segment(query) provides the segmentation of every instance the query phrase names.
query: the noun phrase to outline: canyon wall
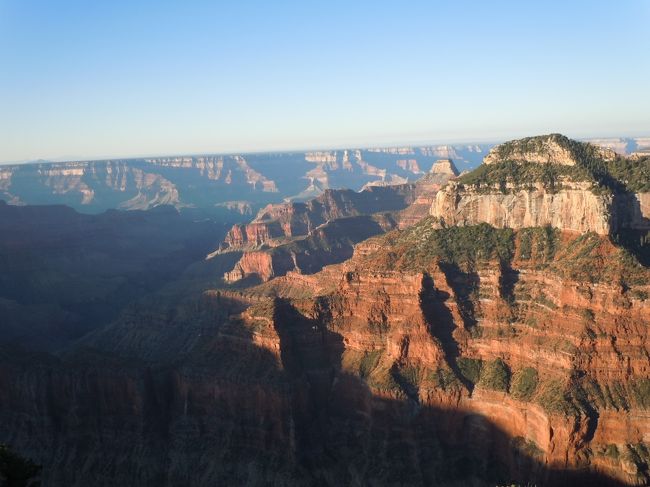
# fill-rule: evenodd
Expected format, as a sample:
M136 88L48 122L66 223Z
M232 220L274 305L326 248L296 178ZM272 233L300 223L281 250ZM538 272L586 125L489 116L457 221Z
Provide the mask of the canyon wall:
M227 252L244 251L242 257L232 270L224 274L224 281L234 283L250 277L264 281L293 272L312 273L320 270L323 266L340 262L352 256L353 246L357 243L398 226L403 229L415 224L427 215L436 192L448 181L457 176L458 172L451 160L436 161L428 173L413 184L385 186L371 186L358 193L348 190L327 190L320 196L305 202L290 202L268 206L262 209L251 223L234 225L217 251L210 254L208 258ZM327 156L318 152L318 160Z
M411 403L421 417L430 413L446 424L438 430L451 448L461 446L483 458L505 462L514 479L550 486L579 482L571 475L605 475L604 485L645 485L649 480L646 469L647 444L650 439L650 364L647 349L650 281L647 269L635 264L628 268L622 253L604 236L551 233L542 229L524 229L515 235L510 261L489 261L490 235L512 235L506 230L479 235L474 228L433 230L429 221L410 233L375 238L358 246L353 259L315 278L320 283L344 275L335 291L315 300L327 311L317 318L343 338L342 370L361 378L377 397L400 398ZM465 231L480 258L467 256L467 264L436 256L437 245L455 241ZM412 244L402 247L399 241L419 243L415 254ZM496 381L495 363L504 374ZM534 379L528 384L522 378L529 372ZM521 464L524 456L532 457L532 464ZM284 281L281 289L288 290L291 285Z
M640 180L633 190L628 184L639 168L617 159L609 167L582 156L610 157L553 134L517 142L502 149L474 176L476 185L453 180L440 190L453 166L444 163L413 188L378 186L362 193L326 191L319 199L266 206L252 224L233 227L222 249L185 268L161 274L170 281L125 306L112 319L50 353L0 342L0 440L43 466L43 486L126 485L160 486L207 485L547 485L648 485L650 481L650 271L642 258L648 250L635 231L647 231L647 195ZM57 290L78 282L81 271L100 278L101 286L87 279L78 288L87 307L98 306L91 291L106 285L106 271L130 258L151 269L182 261L189 250L182 238L191 227L157 222L168 234L138 232L147 221L130 212L132 230L140 239L156 237L156 260L145 260L135 239L116 262L103 256L62 281L45 266L29 267L40 249L64 249L59 265L65 269L80 256L96 256L98 248L81 246L62 230L97 227L54 225L37 208L10 208L32 214L35 227L58 237L32 239L33 252L24 255L25 241L16 238L17 219L6 219L2 257L7 264L44 276L38 292ZM316 167L310 184L323 189L338 176L359 169L387 179L386 160L402 171L423 170L411 147L368 151L323 151L293 156L296 167ZM123 241L106 238L116 226L93 233L94 241L117 249ZM13 307L7 297L21 282L7 274L0 306ZM636 248L631 250L611 229L632 229ZM192 167L216 179L218 166ZM209 289L227 269L225 289ZM252 171L263 174L253 157L245 158ZM430 208L432 218L421 218L422 208ZM380 205L391 210L367 215ZM273 177L280 192L284 179ZM108 273L108 285L119 281Z
M307 235L295 237L282 242L276 240L271 246L257 250L245 250L233 269L224 274L224 280L229 283L235 283L249 278L248 283L259 280L263 282L275 277L282 276L289 272L294 272L310 274L321 270L323 266L338 263L352 257L355 244L368 238L388 231L396 227L396 221L387 214L368 215L334 219L314 229ZM211 255L225 255L228 253L220 253Z
M0 369L4 392L0 401L1 438L45 466L46 485L108 485L137 478L140 485L289 484L305 485L362 483L416 485L498 485L529 482L538 485L645 485L648 481L644 446L650 437L650 398L644 388L648 386L648 270L620 268L619 251L605 238L529 229L513 235L504 230L487 230L471 239L477 254L460 261L435 254L436 242L457 241L460 234L473 229L434 230L428 220L409 230L377 237L359 246L353 258L313 276L289 275L266 284L295 279L303 295L288 299L277 286L271 298L250 289L239 292L209 291L196 303L138 309L89 337L55 360L37 356L26 362L6 351ZM475 245L511 235L512 259L501 262ZM331 283L333 289L309 298L311 279L320 286Z
M322 195L305 202L291 202L268 205L260 211L251 223L234 225L226 237L221 250L230 249L253 248L266 244L273 245L273 240L305 236L327 222L337 219L382 212L402 210L412 203L418 193L418 189L415 184L379 187L372 187L360 192L348 190L325 190Z
M428 215L431 206L434 202L436 193L448 182L458 176L458 171L451 159L443 159L435 163L432 167L430 171L416 182L416 198L410 205L398 214L399 228L407 228L415 224Z
M494 192L476 191L464 188L452 182L444 190L437 193L435 200L430 209L430 214L442 220L448 225L470 225L484 222L499 228L519 228L548 225L564 230L579 232L595 232L599 234L609 234L611 230L611 196L594 194L590 189L589 183L571 185L556 192L549 192L539 183L535 189L514 190L509 194L502 194L494 187Z
M615 198L614 203L615 215L617 219L616 226L617 228L641 231L650 231L650 192L638 193L619 195Z

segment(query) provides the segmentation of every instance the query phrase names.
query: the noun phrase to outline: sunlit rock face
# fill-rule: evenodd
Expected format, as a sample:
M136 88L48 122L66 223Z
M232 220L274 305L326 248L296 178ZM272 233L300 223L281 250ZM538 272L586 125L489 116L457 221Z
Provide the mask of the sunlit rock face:
M249 277L263 281L292 272L312 273L321 269L323 265L338 263L352 256L354 244L372 236L388 231L397 225L397 212L409 207L421 190L417 184L406 184L375 187L370 187L358 193L350 190L327 190L318 197L304 202L288 202L280 204L268 205L262 209L251 223L234 225L228 233L220 249L210 254L208 259L227 252L243 252L242 256L234 267L223 276L228 283L235 283Z
M430 215L443 219L448 225L469 225L484 222L500 228L519 228L548 225L565 230L580 232L593 232L601 234L609 234L611 226L611 196L597 195L590 191L590 184L573 184L569 187L551 194L542 187L530 190L517 190L510 194L503 194L496 191L491 194L480 193L451 184L444 190L438 193L431 207Z
M493 148L484 160L484 165L452 182L436 195L429 213L447 225L470 225L484 222L500 228L519 228L548 225L563 230L583 233L594 232L602 235L613 234L622 229L644 230L649 227L648 185L643 179L650 158L625 158L608 149L574 141L557 134L511 141Z
M398 227L403 228L413 225L428 215L429 208L437 191L446 183L458 175L457 169L450 159L436 161L429 172L412 184L386 185L368 185L360 192L345 190L325 190L319 197L303 202L290 202L268 205L261 210L253 221L247 224L237 224L232 227L219 250L212 253L209 258L224 252L243 251L242 257L232 270L224 274L224 279L231 284L250 277L264 281L284 275L288 272L311 273L320 270L322 266L341 262L351 256L355 244L370 237ZM331 153L316 153L311 156L319 160L330 157Z
M432 204L434 203L437 192L446 184L450 181L458 177L458 171L455 165L451 159L442 159L433 164L429 172L416 182L417 197L410 206L399 213L399 228L406 228L415 224L428 215Z

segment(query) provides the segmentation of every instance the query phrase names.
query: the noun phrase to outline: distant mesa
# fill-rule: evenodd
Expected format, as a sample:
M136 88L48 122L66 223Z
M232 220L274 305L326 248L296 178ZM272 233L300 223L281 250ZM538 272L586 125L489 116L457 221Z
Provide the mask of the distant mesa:
M430 169L429 173L439 174L443 174L454 177L459 175L458 170L451 159L440 159L433 164L431 169Z

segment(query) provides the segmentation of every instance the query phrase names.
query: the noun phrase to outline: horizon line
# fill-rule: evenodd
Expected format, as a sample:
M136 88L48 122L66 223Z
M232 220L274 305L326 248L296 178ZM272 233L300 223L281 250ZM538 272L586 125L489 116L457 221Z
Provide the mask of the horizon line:
M101 162L115 160L131 160L149 158L178 157L219 156L296 153L319 151L359 150L426 147L439 146L478 145L494 145L508 141L528 137L542 136L557 133L564 135L560 132L549 132L530 136L487 138L469 138L455 139L451 141L443 139L415 140L399 142L395 141L379 144L333 145L289 147L272 149L248 150L197 151L162 153L146 153L123 155L101 155L90 157L76 157L62 156L12 161L0 161L0 166L57 163L88 162ZM624 140L650 137L650 132L643 132L644 135L595 135L576 137L567 137L582 141L615 139Z

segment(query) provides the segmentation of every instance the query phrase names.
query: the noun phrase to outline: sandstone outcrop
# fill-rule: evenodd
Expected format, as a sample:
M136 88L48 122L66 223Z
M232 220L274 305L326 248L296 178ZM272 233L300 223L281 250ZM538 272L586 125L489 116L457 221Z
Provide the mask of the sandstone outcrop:
M378 397L400 398L418 405L419 416L435 410L439 421L446 416L442 411L453 411L454 420L446 419L443 437L450 439L446 445L474 449L482 456L493 454L507 464L513 478L553 485L572 483L552 470L565 470L565 475L601 473L625 484L642 485L649 480L645 468L648 437L650 433L650 362L648 356L650 271L638 264L629 264L621 250L614 247L606 236L566 234L548 229L496 230L486 226L435 230L429 220L405 232L378 237L358 246L353 259L314 278L320 285L344 275L336 290L314 300L328 312L319 315L329 329L341 335L344 346L341 370L360 377ZM512 461L517 455L528 455L537 469ZM289 275L278 289L292 295ZM511 243L510 251L498 250L500 237ZM501 367L503 381L495 379L494 366ZM444 245L458 245L461 233L465 238L460 246L448 251Z
M406 228L415 224L428 215L431 207L435 200L435 196L440 189L446 184L458 176L458 171L453 162L449 159L443 159L435 162L429 172L416 182L416 197L412 204L408 207L400 212L398 216L400 228Z
M429 213L448 225L470 225L484 222L500 228L518 228L549 225L562 230L578 232L593 232L603 235L614 234L623 229L644 230L648 228L648 204L645 191L647 183L643 180L649 159L637 160L623 158L610 150L570 140L563 136L554 134L512 141L493 148L485 159L484 165L452 182L438 192Z
M450 183L444 190L438 193L431 207L430 214L439 218L449 225L470 225L484 222L499 228L519 228L548 225L565 230L580 232L595 232L601 234L609 234L611 227L611 196L594 194L590 190L590 184L576 184L552 194L540 185L536 189L517 190L510 194L475 192L470 189L466 189L454 183Z
M387 214L375 214L377 215L336 218L319 226L305 235L288 239L283 242L275 241L272 246L263 247L258 250L245 250L233 269L224 274L224 282L235 283L249 278L248 283L258 280L265 282L272 278L285 275L289 272L311 274L320 270L323 266L341 262L352 256L355 244L368 238L388 231L396 227L396 221Z
M428 173L414 184L370 187L358 193L347 190L327 190L321 196L303 203L294 202L277 205L269 205L260 211L252 223L235 225L230 231L219 251L209 254L208 259L224 251L243 250L244 254L232 270L224 274L224 280L230 284L250 278L266 281L274 277L283 276L288 272L311 273L321 270L322 266L340 262L350 257L355 244L370 237L392 229L397 224L401 229L413 225L426 216L436 193L445 183L458 175L452 160L436 161ZM375 214L373 218L361 218L360 215ZM391 218L380 213L393 212Z
M361 192L356 192L349 190L327 190L320 196L304 203L296 202L268 205L262 209L251 223L234 225L226 237L222 249L234 249L258 247L264 244L275 245L272 240L305 236L318 227L334 219L375 213L401 210L412 202L417 191L415 184L381 187L373 187Z

